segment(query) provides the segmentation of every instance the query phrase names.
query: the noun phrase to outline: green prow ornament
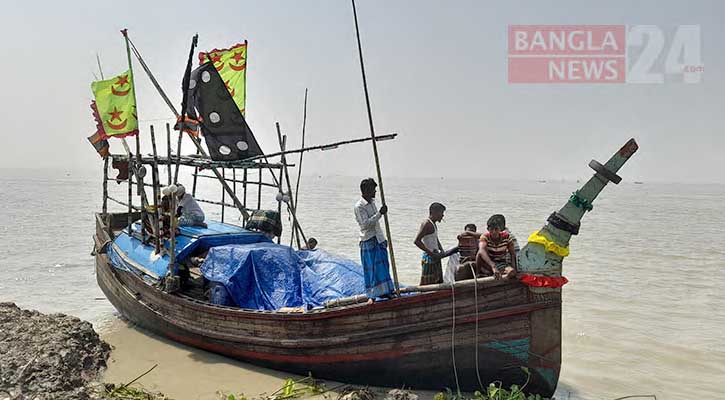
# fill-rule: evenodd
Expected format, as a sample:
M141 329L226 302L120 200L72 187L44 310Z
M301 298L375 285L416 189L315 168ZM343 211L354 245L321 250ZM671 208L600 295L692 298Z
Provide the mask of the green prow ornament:
M529 299L538 299L545 302L561 303L561 286L567 281L562 276L562 261L569 253L569 243L572 236L578 234L581 220L584 214L593 209L593 202L605 186L610 182L617 184L622 180L616 173L639 148L634 139L631 139L603 165L593 159L588 165L595 171L594 176L578 190L573 193L566 204L557 212L552 213L544 227L530 236L528 242L520 252L518 265L519 279L525 283L528 278L549 284L529 284ZM556 386L561 363L561 306L534 311L530 315L530 330L538 333L532 336L529 352L530 356L528 366L546 381L552 391Z
M571 196L568 202L557 212L552 213L544 227L530 236L528 242L521 251L519 259L519 272L541 276L554 277L561 277L563 258L569 254L569 242L572 236L578 234L581 220L584 214L593 209L593 202L605 186L610 182L617 184L622 180L616 173L639 148L634 139L631 139L603 165L595 160L590 161L589 165L595 172L591 179Z

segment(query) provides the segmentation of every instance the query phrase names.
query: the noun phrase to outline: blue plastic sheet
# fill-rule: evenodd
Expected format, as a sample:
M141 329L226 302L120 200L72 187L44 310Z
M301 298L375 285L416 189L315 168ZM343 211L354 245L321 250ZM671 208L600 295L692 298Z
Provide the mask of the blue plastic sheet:
M362 266L348 259L333 255L323 250L307 251L296 251L289 247L270 243L256 243L258 244L220 246L210 249L201 271L205 278L214 283L222 284L237 307L248 309L267 310L277 310L283 307L303 307L307 309L323 305L327 300L364 293ZM212 302L227 302L225 293L216 293L211 297Z
M329 253L321 249L311 251L299 251L298 254L304 263L302 271L302 290L303 300L306 306L311 307L323 306L326 301L365 293L363 270L360 264L346 258Z
M195 252L202 252L215 246L231 244L241 244L267 242L272 242L261 233L249 231L243 228L232 225L212 221L208 221L208 227L186 226L180 227L181 234L176 236L176 262L181 262ZM123 232L113 241L119 251L112 246L108 246L108 253L113 265L117 268L132 271L136 270L132 264L125 261L118 253L122 253L130 260L141 266L146 274L150 274L154 278L164 277L168 273L169 255L159 256L155 254L155 249L153 245L145 245L138 239ZM140 233L140 224L136 223L133 231ZM164 245L168 249L170 245L167 240Z

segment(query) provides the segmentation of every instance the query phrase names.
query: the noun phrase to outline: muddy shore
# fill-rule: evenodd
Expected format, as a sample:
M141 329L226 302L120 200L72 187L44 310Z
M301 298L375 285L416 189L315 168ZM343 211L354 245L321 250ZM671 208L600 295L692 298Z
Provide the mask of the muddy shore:
M264 398L278 390L290 379L297 380L301 378L280 372L257 367L175 343L148 333L122 320L115 320L98 335L91 323L63 314L48 314L21 309L12 303L0 303L0 400L24 400L69 399L92 400L107 398L105 389L112 386L100 382L113 382L117 385L134 381L133 386L154 393L164 393L168 398L183 399L218 399L229 394L245 394L247 398ZM397 400L426 400L433 398L434 392L419 392L415 394L405 391L376 388L365 389L362 400L390 398ZM325 390L338 388L328 392L326 398L358 399L358 392L340 396L352 390L352 386L326 381ZM151 367L152 372L138 377Z
M22 310L12 303L0 303L0 399L92 399L99 398L97 387L94 382L106 366L106 362L111 352L111 347L99 337L90 323L64 314L45 314L35 311Z

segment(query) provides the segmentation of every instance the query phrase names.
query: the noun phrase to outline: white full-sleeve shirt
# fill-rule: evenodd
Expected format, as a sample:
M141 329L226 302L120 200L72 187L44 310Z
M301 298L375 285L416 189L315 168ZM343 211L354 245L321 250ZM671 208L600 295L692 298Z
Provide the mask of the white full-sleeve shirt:
M360 241L366 241L373 237L376 237L379 244L387 240L380 226L379 221L382 216L378 210L374 198L369 202L361 197L359 201L355 204L354 211L356 220L360 228Z

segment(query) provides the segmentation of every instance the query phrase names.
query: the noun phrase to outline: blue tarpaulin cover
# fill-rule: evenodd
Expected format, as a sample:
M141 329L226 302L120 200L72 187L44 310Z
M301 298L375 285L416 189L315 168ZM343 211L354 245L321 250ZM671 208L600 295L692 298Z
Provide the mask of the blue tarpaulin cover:
M267 243L223 245L211 248L201 268L202 275L209 281L223 285L236 306L247 309L268 310L277 310L283 307L303 307L307 309L323 305L327 300L360 294L365 292L361 265L345 258L333 255L321 249L310 251L297 251L287 246L266 242ZM212 302L217 297L219 302L225 301L226 295L212 296Z
M264 242L271 242L262 233L253 232L237 226L207 220L208 227L186 226L180 227L180 234L176 236L176 262L181 262L196 251L204 251L215 246L230 244L240 244ZM127 258L143 267L145 273L157 279L166 275L169 263L168 255L160 256L155 254L155 248L151 245L145 245L137 238L129 235L124 231L113 242L115 246L108 246L108 254L113 265L117 268L132 271L136 268L121 257L119 253L123 253ZM134 227L134 232L140 234L140 224L136 223ZM167 240L164 247L171 248Z

